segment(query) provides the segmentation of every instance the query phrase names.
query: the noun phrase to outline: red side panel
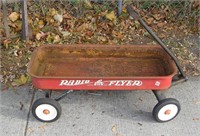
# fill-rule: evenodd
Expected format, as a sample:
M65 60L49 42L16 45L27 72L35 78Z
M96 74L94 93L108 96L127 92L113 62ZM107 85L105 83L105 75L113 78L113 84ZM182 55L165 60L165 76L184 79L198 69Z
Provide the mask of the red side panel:
M33 77L32 81L34 86L37 88L42 89L62 90L70 90L68 89L77 90L163 90L169 88L171 84L171 81L172 77L152 78L142 78L132 79L134 78L126 79L116 79L108 78L104 79L100 78L89 79L85 78L86 79L80 78L69 79L65 78L66 79L58 78L35 78Z

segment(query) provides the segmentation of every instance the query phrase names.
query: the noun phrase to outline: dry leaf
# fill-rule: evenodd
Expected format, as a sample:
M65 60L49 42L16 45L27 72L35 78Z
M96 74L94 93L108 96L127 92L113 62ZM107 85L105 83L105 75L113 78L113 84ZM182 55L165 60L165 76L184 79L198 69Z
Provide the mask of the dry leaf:
M91 2L88 0L84 0L84 3L87 8L92 8Z
M17 32L22 30L22 21L18 20L19 21L16 21L15 25L16 23L16 30Z
M54 38L53 43L57 43L60 42L61 39L60 39L59 35L58 35L54 36Z
M111 132L116 132L117 130L117 125L115 125L117 124L113 125L111 129L113 131Z
M79 32L84 31L87 27L88 26L87 23L85 23L81 25L77 28L77 32Z
M105 15L107 19L112 20L110 21L115 21L116 20L116 16L113 10L112 12L108 13Z
M35 131L31 128L29 128L26 130L30 133L34 132Z
M63 21L63 16L59 14L55 14L57 15L54 15L54 19L60 23Z
M200 118L193 118L193 120L198 121L200 120Z
M64 38L70 36L72 34L70 32L66 31L61 31L62 35Z
M85 32L85 36L86 35L90 37L95 34L91 31L89 30Z
M150 17L152 18L148 18L146 21L148 25L151 25L153 23L154 19L155 18Z
M38 23L39 28L43 28L44 27L44 23L43 20L40 20Z
M199 105L200 105L200 101L197 101L196 104Z
M49 11L49 15L52 16L56 15L58 12L59 11L57 11L53 8L52 7Z
M119 32L114 31L112 32L117 39L122 39L124 36Z
M6 48L7 49L9 44L13 42L12 41L8 39L7 39L3 41L3 44Z
M154 14L156 15L151 15L158 21L162 19L166 17L165 16L160 14Z
M29 78L29 76L21 75L21 77L17 79L14 79L14 84L18 86L25 84L26 84Z
M36 34L36 39L39 40L45 36L45 33L41 32Z
M65 19L72 19L73 17L72 16L68 14L64 14L63 17Z
M97 40L100 41L104 42L107 41L106 37L100 36L98 36Z
M12 12L9 16L9 19L13 22L19 19L20 15L16 12Z
M41 39L42 35L39 33L36 34L36 39L39 40Z
M158 27L162 27L166 24L164 23L158 23L157 25Z
M117 133L116 136L121 136L120 133Z

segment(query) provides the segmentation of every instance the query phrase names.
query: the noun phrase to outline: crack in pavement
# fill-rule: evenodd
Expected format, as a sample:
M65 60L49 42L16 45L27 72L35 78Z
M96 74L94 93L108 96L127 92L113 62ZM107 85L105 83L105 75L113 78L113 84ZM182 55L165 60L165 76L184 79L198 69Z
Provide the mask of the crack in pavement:
M27 136L27 132L28 128L29 120L32 107L32 105L35 95L36 89L33 89L33 92L30 104L29 109L27 116L26 124L25 127L24 132L24 136Z

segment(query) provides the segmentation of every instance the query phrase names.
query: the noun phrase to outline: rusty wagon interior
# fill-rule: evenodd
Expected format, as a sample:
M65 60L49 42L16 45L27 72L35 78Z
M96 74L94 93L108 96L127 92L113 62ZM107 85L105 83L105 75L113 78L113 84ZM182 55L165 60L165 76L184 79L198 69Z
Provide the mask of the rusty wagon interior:
M33 76L40 77L93 77L144 77L165 76L170 75L175 72L175 65L171 59L161 47L153 45L125 45L121 46L107 45L46 45L38 48L34 53L28 69L29 73Z

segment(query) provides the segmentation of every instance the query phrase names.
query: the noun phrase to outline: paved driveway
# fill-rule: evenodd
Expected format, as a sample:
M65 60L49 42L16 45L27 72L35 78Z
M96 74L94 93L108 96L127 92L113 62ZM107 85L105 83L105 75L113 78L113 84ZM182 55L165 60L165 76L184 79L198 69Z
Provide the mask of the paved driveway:
M35 95L29 86L18 87L16 91L10 90L1 91L0 117L1 121L0 134L4 136L24 136L22 135L31 136L72 136L142 136L146 135L151 136L199 136L200 134L200 77L193 77L187 82L171 88L166 96L175 98L180 101L182 108L178 117L172 121L165 123L157 123L152 119L151 112L154 106L157 102L152 92L148 91L100 91L95 94L85 91L80 91L68 94L69 96L60 101L62 108L62 115L58 121L51 123L43 123L36 120L30 113L30 104L32 98L36 99L44 96L44 92L37 91ZM55 92L53 96L57 95Z

